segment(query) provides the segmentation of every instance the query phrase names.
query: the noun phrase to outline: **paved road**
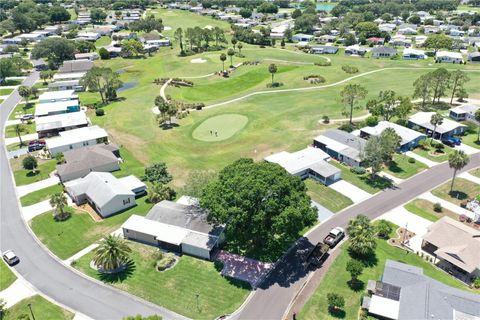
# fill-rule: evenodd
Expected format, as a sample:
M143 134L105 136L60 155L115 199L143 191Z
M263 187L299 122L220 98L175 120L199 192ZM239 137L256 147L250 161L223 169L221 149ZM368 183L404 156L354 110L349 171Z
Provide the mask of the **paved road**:
M452 172L446 163L434 167L400 184L393 189L383 191L363 202L351 207L339 214L335 215L327 221L320 225L304 238L300 239L292 249L258 289L242 311L234 318L243 319L281 319L289 304L307 278L308 272L302 264L305 252L324 237L333 228L337 226L346 226L349 220L359 214L364 214L373 219L441 184L451 178ZM480 154L478 153L471 157L470 163L463 171L480 166Z
M62 264L54 258L41 246L37 243L27 228L21 216L16 195L13 181L5 152L3 134L0 145L0 185L1 189L0 202L0 247L2 251L13 249L22 260L15 268L23 277L41 292L60 303L95 319L120 319L125 316L140 314L144 315L159 314L165 319L179 319L183 317L164 309L93 281L86 279ZM21 99L16 90L8 99L4 101L1 108L0 125L2 131L9 113ZM23 84L31 86L38 79L39 75L36 71L26 79Z

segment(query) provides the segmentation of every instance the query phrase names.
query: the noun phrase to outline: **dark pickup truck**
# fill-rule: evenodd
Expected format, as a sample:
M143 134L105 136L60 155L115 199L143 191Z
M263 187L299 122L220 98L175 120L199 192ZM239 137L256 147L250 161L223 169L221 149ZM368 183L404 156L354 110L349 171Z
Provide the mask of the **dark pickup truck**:
M324 258L330 247L324 243L318 242L317 245L312 248L307 255L306 261L308 265L320 266Z

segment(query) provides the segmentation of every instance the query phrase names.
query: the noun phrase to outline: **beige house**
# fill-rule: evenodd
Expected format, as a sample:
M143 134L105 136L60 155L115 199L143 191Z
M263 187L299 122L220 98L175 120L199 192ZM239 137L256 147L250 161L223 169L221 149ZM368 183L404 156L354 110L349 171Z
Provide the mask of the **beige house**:
M423 237L422 249L438 258L437 265L453 274L465 282L469 282L476 277L480 277L480 231L448 217L444 217L433 224L428 228L428 233Z

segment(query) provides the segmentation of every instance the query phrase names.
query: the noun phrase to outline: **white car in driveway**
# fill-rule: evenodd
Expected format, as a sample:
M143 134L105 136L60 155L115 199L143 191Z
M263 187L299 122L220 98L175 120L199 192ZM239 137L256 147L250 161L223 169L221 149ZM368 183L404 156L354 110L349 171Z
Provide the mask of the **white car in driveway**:
M19 258L16 255L12 250L6 250L2 255L3 258L7 264L11 266L19 262Z

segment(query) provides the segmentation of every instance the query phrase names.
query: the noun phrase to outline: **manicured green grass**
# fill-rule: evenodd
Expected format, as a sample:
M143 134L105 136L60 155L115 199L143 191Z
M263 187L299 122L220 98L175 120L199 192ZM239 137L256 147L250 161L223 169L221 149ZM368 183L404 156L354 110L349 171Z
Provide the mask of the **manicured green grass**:
M29 141L23 141L22 140L23 144L17 143L10 144L6 146L8 152L9 151L13 151L18 150L24 148L26 148L28 145Z
M20 315L23 319L31 319L30 311L28 305L30 304L36 319L47 319L66 320L73 319L74 314L52 303L39 295L36 295L22 300L10 308L9 308L5 318L5 320L13 320L20 319Z
M29 123L31 124L25 123L20 125L22 129L21 135L25 135L35 133L36 131L36 126L34 122ZM10 125L5 128L5 138L12 138L17 136L16 129L15 130L16 125Z
M350 288L347 282L350 280L350 275L346 270L346 265L350 258L348 251L348 241L341 246L342 251L330 268L315 292L298 315L298 319L339 319L329 314L327 301L326 297L328 293L334 292L344 297L345 301L345 316L339 318L350 319L357 319L362 297L367 295L366 288L355 291ZM386 260L388 259L404 263L423 268L424 274L448 285L462 289L467 289L469 288L446 273L439 270L415 254L391 246L384 240L377 240L376 259L373 265L366 266L362 274L359 278L366 287L368 280L379 280L383 272Z
M352 184L369 193L373 194L379 191L392 186L392 182L382 177L378 177L378 176L373 179L371 179L368 173L362 174L356 174L350 171L348 167L335 161L331 161L330 163L337 167L342 171L341 175L342 179Z
M351 200L351 199L341 194L333 189L326 186L311 179L306 179L305 183L308 189L308 194L312 199L328 209L333 212L338 212L354 203Z
M0 89L0 96L10 95L14 90L15 89L6 88L8 89Z
M50 199L53 194L63 191L63 189L62 185L58 184L42 189L38 190L34 192L28 194L21 197L20 200L22 206L27 206L32 205L45 200Z
M480 169L475 169L469 172L469 173L475 176L480 178Z
M103 36L99 38L99 39L95 41L95 45L97 48L109 45L111 43L112 39L110 37L106 36Z
M31 221L31 228L38 238L56 255L62 259L66 259L117 229L133 214L145 216L152 206L152 204L146 202L146 197L136 200L137 206L129 209L123 212L96 222L87 213L69 208L73 214L68 220L60 222L54 220L51 211L35 217Z
M480 7L476 7L467 5L459 5L457 8L457 10L462 11L468 11L473 12L480 13Z
M14 120L20 118L22 115L27 114L34 114L35 112L35 104L33 103L29 103L27 106L25 103L21 103L16 106L12 112L9 117L9 120Z
M203 122L194 130L192 134L193 138L202 141L212 142L219 141L227 140L234 135L244 128L248 122L248 118L246 116L238 114L225 114L212 117L207 119Z
M104 277L89 266L93 253L88 254L77 261L75 267L90 276L103 281L173 311L194 319L213 319L221 315L231 313L239 307L250 292L248 284L223 277L215 267L214 263L184 255L179 260L173 268L163 272L155 271L153 254L159 249L137 243L129 242L133 252L131 256L133 264L126 272L117 276ZM198 295L198 308L197 304L196 295Z
M3 86L12 86L19 85L21 84L23 80L19 79L8 79L10 80L6 80L0 85ZM11 89L6 89L9 90Z
M39 89L48 88L48 83L45 84L43 81L43 80L39 82L37 82L32 86Z
M470 146L475 148L480 149L479 131L480 130L478 125L472 122L468 121L467 121L463 124L467 125L466 135L462 136L461 138L463 143Z
M121 170L116 171L111 174L117 177L122 177L130 175L134 175L139 178L144 175L145 168L143 164L135 158L131 152L124 148L120 146L120 156L123 161L120 165Z
M450 192L451 180L447 182L433 190L432 189L432 194L443 199L456 204L459 205L465 200L474 198L480 194L480 185L465 179L461 178L456 178L454 184L453 190L454 191Z
M458 218L458 214L444 208L443 207L441 212L437 212L433 209L434 204L426 200L422 199L416 199L404 205L404 208L413 213L430 221L434 222L445 216L448 216L455 220L459 219Z
M2 99L0 99L0 104L2 104L4 100Z
M439 162L443 162L448 160L448 157L451 152L453 152L453 149L445 145L442 153L434 154L435 149L430 147L425 149L421 147L418 147L413 150L413 152L419 155L432 161Z
M38 160L38 166L35 172L21 168L22 159L26 156L22 156L17 159L11 159L12 166L14 173L14 178L17 186L25 185L49 178L50 173L56 169L56 164L55 160Z
M16 276L15 275L8 267L3 260L0 263L0 291L1 291L7 288L16 280Z
M406 179L428 168L426 165L418 161L411 163L408 160L411 158L402 154L396 154L393 156L393 160L385 170L388 173L392 175L401 179Z

